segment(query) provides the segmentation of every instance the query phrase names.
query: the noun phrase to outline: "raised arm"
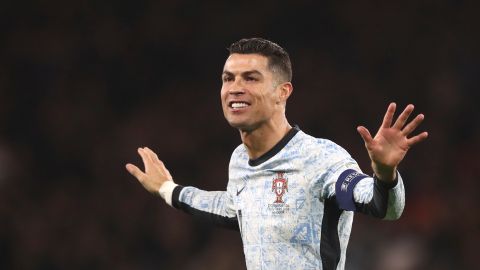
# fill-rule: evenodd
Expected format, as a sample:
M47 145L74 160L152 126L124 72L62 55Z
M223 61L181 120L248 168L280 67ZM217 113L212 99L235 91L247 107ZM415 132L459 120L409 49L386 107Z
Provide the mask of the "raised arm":
M423 132L415 136L408 138L409 135L417 128L424 118L423 114L417 115L411 122L407 123L407 120L414 109L412 104L408 105L400 115L393 125L392 124L396 107L396 103L390 103L381 125L374 138L372 137L368 129L361 125L357 129L365 143L366 148L370 157L372 169L379 180L386 182L394 181L396 177L396 171L399 164L404 158L409 149L414 145L428 138L428 132Z
M374 139L365 127L361 126L357 128L365 143L366 148L370 157L372 166L374 173L374 178L370 177L360 172L355 168L340 170L342 172L338 177L335 188L336 198L340 208L344 210L355 211L360 212L380 218L389 219L398 219L403 211L405 201L404 188L402 179L397 170L398 165L402 161L410 147L427 138L428 133L424 132L409 138L407 137L417 128L424 118L423 114L417 115L411 122L407 123L408 118L414 109L414 105L408 105L395 122L396 123L392 124L396 106L395 103L391 103L388 108L381 125Z

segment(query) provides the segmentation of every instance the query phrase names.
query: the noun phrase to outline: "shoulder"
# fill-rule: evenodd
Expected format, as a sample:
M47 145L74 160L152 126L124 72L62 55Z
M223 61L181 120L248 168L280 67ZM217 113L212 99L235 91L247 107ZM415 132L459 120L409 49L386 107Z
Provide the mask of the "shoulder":
M231 157L238 156L246 155L247 153L246 149L244 144L243 143L239 145L233 150Z
M346 150L342 147L336 143L331 140L323 138L320 138L314 137L301 131L300 131L298 135L298 143L301 144L302 148L311 151L311 150L315 150L329 153L342 152L346 152Z
M331 140L323 138L317 138L307 134L303 132L299 133L299 141L303 150L305 154L312 157L312 158L316 158L329 159L337 157L343 157L350 156L348 152L342 147L336 143Z
M230 165L232 165L233 163L246 162L244 161L248 162L248 158L249 159L247 151L244 145L245 144L239 144L234 150L231 155L230 161Z

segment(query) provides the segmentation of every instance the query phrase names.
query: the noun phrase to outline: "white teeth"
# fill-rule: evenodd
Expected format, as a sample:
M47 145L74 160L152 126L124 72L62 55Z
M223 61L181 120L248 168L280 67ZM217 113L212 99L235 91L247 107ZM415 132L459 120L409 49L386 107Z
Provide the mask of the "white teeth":
M233 108L243 108L248 106L248 104L246 103L232 103L231 106Z

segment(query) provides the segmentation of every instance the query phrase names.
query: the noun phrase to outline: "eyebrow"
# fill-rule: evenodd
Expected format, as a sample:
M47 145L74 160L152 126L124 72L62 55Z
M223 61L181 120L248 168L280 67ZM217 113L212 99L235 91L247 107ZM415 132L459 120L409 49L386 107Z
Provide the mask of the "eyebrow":
M251 70L247 71L241 73L242 76L255 75L263 76L263 74L257 70ZM222 72L222 76L225 75L233 76L235 74L229 71L226 70Z

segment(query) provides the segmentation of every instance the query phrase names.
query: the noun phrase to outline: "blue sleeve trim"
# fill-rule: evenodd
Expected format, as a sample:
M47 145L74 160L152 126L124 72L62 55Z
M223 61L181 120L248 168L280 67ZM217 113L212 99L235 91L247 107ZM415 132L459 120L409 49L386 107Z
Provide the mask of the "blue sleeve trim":
M359 181L369 176L358 172L352 169L348 169L342 172L337 180L335 187L336 199L340 209L348 211L357 211L353 195L354 188Z

